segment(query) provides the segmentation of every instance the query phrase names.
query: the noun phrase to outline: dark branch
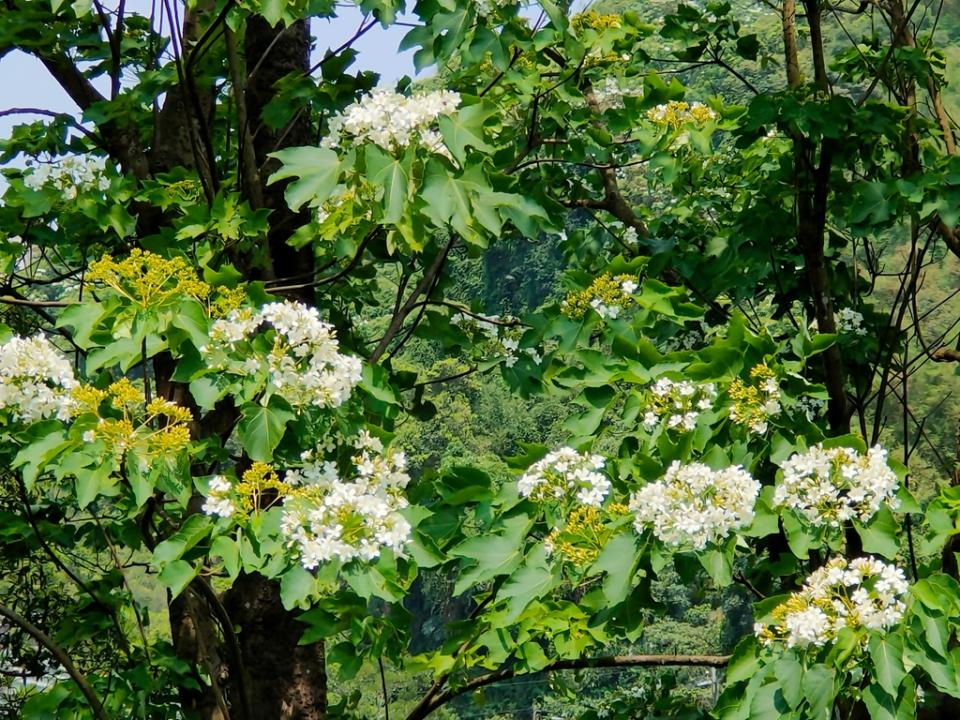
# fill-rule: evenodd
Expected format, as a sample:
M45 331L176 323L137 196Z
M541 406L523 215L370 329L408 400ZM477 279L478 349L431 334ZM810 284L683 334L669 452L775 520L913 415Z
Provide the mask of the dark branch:
M65 651L38 627L12 609L0 604L0 615L6 618L29 634L42 646L49 651L75 682L86 699L95 717L99 720L110 720L104 708L87 678L79 671Z

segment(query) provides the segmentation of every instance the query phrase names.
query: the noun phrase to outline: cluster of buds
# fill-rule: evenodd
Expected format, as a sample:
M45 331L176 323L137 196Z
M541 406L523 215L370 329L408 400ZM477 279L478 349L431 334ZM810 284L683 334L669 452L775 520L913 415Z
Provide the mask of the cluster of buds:
M729 389L729 396L733 402L729 411L730 419L737 424L744 425L754 434L763 434L768 430L768 419L781 413L780 392L775 373L765 364L760 364L751 369L750 374L751 383L747 384L739 378L735 379Z
M639 286L636 277L628 275L612 276L608 273L604 273L593 281L588 288L569 294L562 304L561 310L564 315L574 319L583 317L591 309L602 318L616 319L622 311L635 303L634 294Z
M671 101L667 103L658 105L647 111L647 117L655 124L672 128L676 130L685 125L702 126L716 119L718 115L712 109L700 102L695 102L691 104L681 101Z
M73 392L73 411L78 417L85 414L97 417L95 425L83 433L84 442L102 442L115 457L122 458L126 452L134 452L142 462L150 458L160 458L184 450L190 442L189 425L193 419L191 410L160 397L146 401L145 392L124 376L103 389L88 385L78 386Z

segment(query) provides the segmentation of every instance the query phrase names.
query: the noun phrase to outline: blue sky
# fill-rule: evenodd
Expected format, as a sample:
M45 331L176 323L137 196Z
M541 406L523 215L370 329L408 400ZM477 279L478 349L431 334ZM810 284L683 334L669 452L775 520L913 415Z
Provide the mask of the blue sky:
M0 59L0 76L5 80L0 85L0 109L19 107L41 108L57 112L73 113L78 109L38 60L20 51L12 51ZM378 27L360 39L354 46L359 52L357 67L379 71L382 83L391 84L405 74L413 74L412 51L400 53L398 49L399 43L409 28L399 27L384 29ZM314 20L312 29L319 42L315 51L319 58L330 47L336 47L352 36L363 19L363 15L356 6L343 7L338 17L332 20ZM34 119L30 116L0 116L0 137L6 137L14 125ZM97 85L106 93L108 85L103 77ZM129 7L144 4L144 2L128 3Z
M33 57L18 51L13 51L0 58L0 102L0 110L25 107L41 108L57 112L75 113L77 109L75 105L39 62ZM414 76L413 51L399 52L399 43L410 28L402 27L381 28L377 27L356 42L354 46L360 53L352 69L371 69L381 74L381 84L391 85L404 75ZM332 20L313 20L312 30L317 42L315 53L318 58L330 47L336 47L352 36L364 18L356 5L343 3L336 18ZM20 115L0 117L0 137L6 137L14 125L33 120L35 116ZM149 13L149 0L128 0L127 5L128 11ZM580 0L574 3L574 8L579 9L589 5L592 0ZM108 86L104 77L97 84L106 95ZM527 10L527 14L535 14L539 8L533 7ZM105 7L115 7L117 3L106 1Z

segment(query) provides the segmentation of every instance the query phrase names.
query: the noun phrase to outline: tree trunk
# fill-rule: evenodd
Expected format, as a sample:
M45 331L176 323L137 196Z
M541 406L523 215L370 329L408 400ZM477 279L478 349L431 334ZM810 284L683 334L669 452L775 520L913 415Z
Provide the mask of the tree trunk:
M298 642L306 626L295 619L295 613L286 611L281 604L278 584L255 574L241 576L224 596L224 604L235 625L239 627L238 640L245 667L252 720L323 720L326 714L326 683L324 645L320 643L300 646ZM231 704L236 707L240 701L237 684L231 684Z
M238 88L248 128L239 128L238 137L253 144L253 152L242 154L240 158L253 156L260 185L260 200L271 210L265 274L271 279L280 274L308 280L314 269L314 253L309 245L297 251L286 243L292 231L310 220L306 210L295 214L287 207L283 194L285 182L267 186L267 180L278 164L267 155L282 148L312 144L311 121L306 109L299 111L284 128L272 129L262 122L262 110L275 97L275 82L291 73L306 73L309 68L310 35L307 21L272 27L262 18L254 16L248 19L244 45L246 87ZM296 614L285 610L280 600L279 583L255 574L241 576L224 595L224 605L239 633L237 639L246 677L252 717L256 720L322 720L326 714L326 682L324 644L320 643L303 646L297 644L306 626L295 620ZM298 292L297 299L314 305L314 291L308 287ZM232 702L239 702L237 685L231 684Z

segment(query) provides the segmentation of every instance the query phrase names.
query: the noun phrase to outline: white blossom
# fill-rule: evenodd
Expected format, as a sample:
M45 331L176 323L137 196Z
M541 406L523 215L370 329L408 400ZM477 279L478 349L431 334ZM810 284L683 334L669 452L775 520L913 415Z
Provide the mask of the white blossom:
M369 141L391 151L404 148L413 143L417 143L434 152L449 154L440 137L432 128L441 116L453 113L461 103L459 93L445 90L414 94L408 97L383 88L376 88L358 101L345 108L343 112L329 120L329 134L320 142L322 147L338 149L347 139L357 143Z
M26 187L37 190L49 185L60 191L65 202L74 201L79 194L93 190L102 193L110 188L110 180L106 173L106 158L89 155L82 156L67 156L60 160L41 163L35 166L31 162L23 174L23 182Z
M224 475L214 475L209 482L209 492L205 501L201 508L204 513L208 515L214 515L225 518L230 517L235 512L236 508L230 496L232 488L232 484Z
M295 407L317 406L323 408L336 408L344 402L361 379L362 365L360 359L340 353L334 327L320 320L317 309L296 302L287 301L266 304L258 311L247 309L235 310L225 318L214 322L210 331L210 342L199 349L215 369L241 375L256 373L262 367L267 369L270 388ZM277 334L270 352L259 353L252 348L238 349L238 345L265 325L272 326Z
M292 494L284 504L280 531L286 536L288 545L295 548L305 569L312 569L325 562L336 560L347 562L358 558L367 561L377 559L385 547L401 554L410 539L412 527L399 511L409 505L402 491L409 481L404 453L384 449L381 441L363 431L352 442L359 452L352 458L352 478L342 478L334 463L321 460L307 463L301 468L286 471L284 482L292 486L306 486L306 492Z
M520 495L538 500L555 499L559 500L574 496L581 504L600 507L610 490L610 481L600 471L605 463L603 456L585 454L568 447L563 447L549 453L542 459L530 467L517 483Z
M450 317L450 323L466 332L472 332L479 335L479 341L487 346L483 350L485 355L494 356L499 355L504 357L504 365L510 369L516 364L521 354L526 354L535 364L540 364L542 356L538 349L534 347L520 348L520 342L523 330L515 318L492 315L487 316L460 312ZM480 343L475 343L474 347L478 347Z
M902 569L871 557L861 557L849 561L838 556L813 572L800 590L773 611L774 622L768 626L761 623L754 624L754 632L765 645L782 640L787 647L821 647L834 640L840 630L845 628L882 632L896 625L902 619L906 606L903 598L909 588Z
M45 336L38 335L31 338L26 338L15 336L0 346L0 411L8 410L14 419L28 423L47 418L54 417L64 421L69 419L75 406L70 393L78 384L75 378L71 364L53 345Z
M655 536L667 545L687 547L697 550L703 550L708 543L719 543L733 532L749 525L753 521L755 504L761 485L739 465L717 470L700 463L682 464L674 460L662 480L646 485L631 495L629 509L634 515L634 527L640 533L650 526Z
M837 328L839 332L849 334L862 336L867 334L867 330L863 324L864 320L863 315L859 312L850 308L841 308L837 314Z
M782 477L777 483L774 494L774 507L793 509L815 526L839 527L845 522L855 518L865 522L872 518L884 502L894 509L900 504L896 496L899 480L887 463L887 451L879 446L872 447L865 456L849 448L824 448L819 444L806 452L792 455L782 466Z

